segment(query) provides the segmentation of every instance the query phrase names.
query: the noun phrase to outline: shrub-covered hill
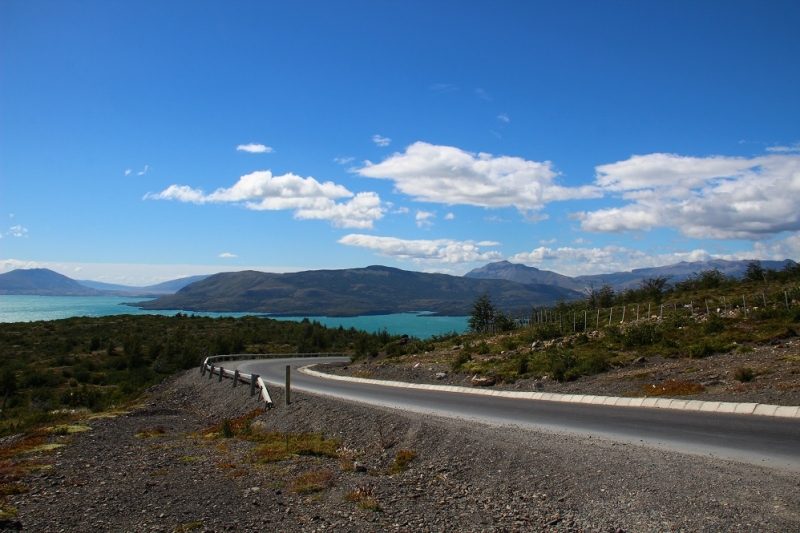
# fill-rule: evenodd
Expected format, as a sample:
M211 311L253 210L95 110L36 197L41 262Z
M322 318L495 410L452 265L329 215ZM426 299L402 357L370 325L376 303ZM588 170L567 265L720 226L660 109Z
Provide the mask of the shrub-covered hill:
M358 269L322 270L279 274L250 271L218 274L192 284L171 295L134 305L147 309L181 309L195 311L246 312L269 313L278 315L351 316L425 311L454 316L469 314L473 300L483 294L489 294L500 308L510 310L553 304L559 300L573 300L582 297L581 293L552 285L524 284L499 279L475 279L439 274L406 271L381 265Z
M84 408L96 411L122 404L134 398L146 388L177 371L197 366L208 355L236 353L280 353L347 352L358 354L374 352L399 338L383 332L368 333L350 328L327 328L314 321L280 321L258 317L212 318L180 314L172 317L157 315L124 315L95 318L86 317L24 323L0 323L0 396L8 393L0 429L0 437L35 422L59 417L57 411Z

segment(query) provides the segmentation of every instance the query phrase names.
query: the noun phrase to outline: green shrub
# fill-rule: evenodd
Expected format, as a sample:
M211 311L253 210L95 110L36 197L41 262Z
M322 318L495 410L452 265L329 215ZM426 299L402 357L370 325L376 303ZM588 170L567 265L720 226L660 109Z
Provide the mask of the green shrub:
M704 323L703 328L704 333L709 334L719 333L725 331L725 324L723 319L716 315L713 315Z
M471 354L465 350L461 350L455 360L452 363L451 367L453 372L457 372L461 369L463 365L471 361Z
M661 341L662 335L658 327L657 323L649 321L644 321L629 326L622 335L622 345L627 348L631 347L646 346L656 344Z
M531 333L532 340L541 340L539 341L549 340L561 337L562 333L560 327L554 323L546 323L542 324L539 324L534 327Z
M571 350L554 350L548 354L548 370L552 379L559 381L569 381L568 377L568 372L575 368L577 361L575 356ZM573 378L574 374L570 373L569 377Z
M752 381L757 376L756 372L752 368L746 367L738 367L734 374L734 379L743 383Z
M708 340L703 340L689 347L688 356L693 359L706 357L718 353L723 353L729 351L731 347L728 345L720 341Z

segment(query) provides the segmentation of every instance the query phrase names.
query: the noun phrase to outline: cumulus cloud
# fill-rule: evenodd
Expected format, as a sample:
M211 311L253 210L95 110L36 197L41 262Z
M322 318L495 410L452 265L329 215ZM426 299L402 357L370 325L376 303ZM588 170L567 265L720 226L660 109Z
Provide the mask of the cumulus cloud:
M391 237L383 237L360 234L350 234L341 238L338 242L345 245L359 247L376 251L381 256L401 260L405 260L420 264L451 264L466 263L478 261L494 261L502 259L500 252L494 251L482 252L480 248L496 246L500 243L492 242L457 241L449 239L427 240L408 240Z
M234 254L227 252L226 252L219 254L219 256L217 257L224 258L237 258L238 256Z
M335 162L343 165L352 162L354 159L354 157L343 157L341 158L337 157L332 160Z
M129 168L124 171L124 175L127 176L131 175L132 169Z
M657 153L643 156L635 156L627 160L597 167L596 186L620 197L626 204L622 206L572 214L571 218L580 220L583 230L597 232L647 231L655 227L673 227L687 237L726 239L760 239L783 232L800 230L800 155L775 154L752 158L714 156L702 158Z
M328 220L336 227L361 228L372 228L374 222L384 216L386 209L376 193L368 192L359 193L355 195L344 187L330 182L321 183L312 177L303 178L292 173L274 177L270 171L259 171L241 177L238 182L229 188L220 188L209 194L201 190L182 185L173 185L159 193L148 193L143 199L174 200L198 204L213 203L242 203L246 208L254 210L293 210L296 219L317 219ZM350 198L347 202L341 203L334 201L343 198Z
M272 147L257 143L251 143L247 144L241 144L236 147L236 151L242 151L250 153L271 153L274 151Z
M387 146L391 143L391 139L387 137L383 137L377 134L372 137L372 141L378 146L383 147Z
M420 210L416 213L415 217L416 223L419 228L428 227L432 226L433 222L429 219L435 218L435 213Z
M455 219L455 215L451 212L452 213L447 213L444 218L446 219L444 220L453 220Z
M151 168L147 165L146 164L142 171L137 172L137 176L141 176L146 174L150 169Z
M585 248L567 247L553 248L542 246L531 251L517 254L509 258L509 261L547 269L570 276L628 271L637 268L653 267L676 263L682 261L705 261L711 259L712 255L704 250L697 250L686 252L678 252L663 254L655 254L618 246L612 246Z
M518 157L496 156L486 153L470 153L454 147L434 145L422 142L416 142L407 148L404 153L396 153L378 164L368 163L357 171L361 176L393 180L397 190L411 196L416 200L450 205L463 204L490 208L515 207L526 214L543 208L545 204L558 200L599 197L598 188L591 186L574 188L564 187L554 183L558 175L549 161L542 162L530 161Z

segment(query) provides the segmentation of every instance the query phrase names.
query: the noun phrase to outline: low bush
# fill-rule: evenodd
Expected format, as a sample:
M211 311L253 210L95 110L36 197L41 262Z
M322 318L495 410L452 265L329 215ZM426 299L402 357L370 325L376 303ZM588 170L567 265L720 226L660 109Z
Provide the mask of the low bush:
M738 367L734 373L734 379L740 382L745 383L754 380L757 374L752 368L746 367Z

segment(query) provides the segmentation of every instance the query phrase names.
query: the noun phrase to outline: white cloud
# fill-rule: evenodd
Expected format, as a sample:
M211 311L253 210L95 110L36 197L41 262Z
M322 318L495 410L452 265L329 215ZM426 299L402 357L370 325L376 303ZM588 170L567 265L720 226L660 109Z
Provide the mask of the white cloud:
M225 252L218 255L220 256L217 257L224 258L236 258L239 256L228 252Z
M497 118L502 121L508 123L510 122L510 120L507 114L504 113L500 115Z
M449 239L427 240L407 240L391 237L382 237L359 234L349 234L338 240L340 244L364 248L376 251L380 256L400 260L408 260L418 264L451 264L466 263L478 261L494 261L502 259L502 255L496 251L481 252L479 246L495 246L499 243L490 242L476 243L472 241L457 241Z
M679 252L664 254L654 254L618 246L607 246L600 248L586 248L564 247L558 248L540 247L528 252L517 254L509 258L509 261L554 271L571 276L629 271L636 268L653 267L676 263L682 261L705 261L711 259L712 255L704 250L696 250L688 252Z
M800 259L800 233L796 233L787 237L771 242L755 242L753 246L754 252L749 254L746 258L757 257L762 259L783 260L789 258L796 260Z
M446 219L444 220L453 220L455 219L455 215L451 212L452 213L447 213L444 218Z
M345 157L339 158L337 157L332 160L335 162L343 165L351 162L356 158L352 157Z
M773 153L785 153L800 152L800 142L797 142L790 146L775 146L767 147L766 150Z
M480 98L488 101L492 101L492 97L485 90L481 88L476 88L474 92Z
M151 168L147 165L146 164L142 171L137 172L137 176L141 176L146 174L150 169Z
M0 236L5 237L9 236L16 237L27 237L28 229L23 227L20 225L14 225L16 226L11 226L7 232L0 234Z
M524 213L539 210L547 203L558 200L599 197L598 188L590 186L571 188L558 185L553 181L558 175L549 161L541 162L531 161L516 157L496 156L485 153L474 154L454 147L433 145L422 142L416 142L407 148L405 153L396 153L377 164L367 162L365 167L356 170L361 176L393 180L397 190L411 196L416 200L450 205L463 204L490 208L515 207Z
M321 183L311 177L303 178L292 173L274 177L270 171L259 171L241 177L238 182L229 188L220 188L207 195L201 190L185 186L173 185L159 193L148 193L143 199L174 200L199 204L212 203L242 203L250 210L293 210L296 219L318 219L329 220L334 226L354 228L372 228L374 222L384 216L386 209L376 193L368 192L359 193L355 195L344 187L330 182ZM351 198L345 203L337 203L334 199Z
M410 210L406 207L400 207L393 211L393 214L406 214L410 212Z
M377 134L372 137L372 140L377 146L384 147L388 146L391 142L391 139L387 137L383 137Z
M623 206L571 214L571 218L580 220L583 230L598 232L646 231L656 227L673 227L687 237L726 239L759 239L782 232L800 230L800 155L769 155L750 159L718 156L702 158L686 157L670 154L651 154L597 167L596 184L602 189L617 194L628 203Z
M127 176L129 176L131 174L132 170L129 168L124 171L124 175Z
M270 153L274 152L273 148L262 144L254 143L250 143L248 144L241 144L236 147L236 151L242 151L250 153Z
M452 84L446 83L436 83L430 87L431 90L444 93L449 92L456 91L460 88Z
M418 210L415 216L416 223L419 228L428 227L432 226L433 222L429 219L435 218L435 213L431 212L424 211Z

